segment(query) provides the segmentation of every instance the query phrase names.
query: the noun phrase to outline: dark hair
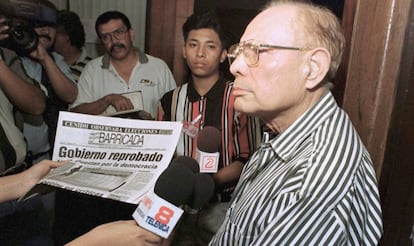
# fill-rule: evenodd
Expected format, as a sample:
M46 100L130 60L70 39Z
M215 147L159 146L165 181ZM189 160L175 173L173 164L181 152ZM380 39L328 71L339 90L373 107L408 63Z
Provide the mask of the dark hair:
M42 4L56 11L57 11L57 9L56 5L52 2L48 0L39 0L38 3L38 4Z
M59 10L58 13L57 27L57 31L62 31L68 34L70 41L71 44L79 49L80 49L84 46L85 42L85 33L83 25L78 15L75 13L71 11L67 10Z
M116 19L121 19L123 23L127 28L129 30L131 29L131 25L130 21L126 15L118 11L109 11L102 13L97 19L95 25L95 30L98 36L100 36L98 29L99 26L108 22L111 20Z
M184 41L186 41L188 37L189 31L194 30L206 28L214 30L218 35L222 44L223 49L227 49L229 45L229 38L227 34L220 23L220 19L216 13L212 11L200 13L195 13L189 17L183 25L182 29L183 33Z

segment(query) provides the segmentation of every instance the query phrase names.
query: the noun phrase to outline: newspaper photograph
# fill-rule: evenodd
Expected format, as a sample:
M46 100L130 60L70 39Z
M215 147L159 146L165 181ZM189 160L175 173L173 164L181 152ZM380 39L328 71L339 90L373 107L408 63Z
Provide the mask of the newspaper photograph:
M169 164L173 156L182 126L180 122L153 121L89 115L67 112L60 112L52 160L63 161L71 160L70 162L58 168L52 170L40 183L73 191L129 203L137 204L147 191L152 190L158 177Z

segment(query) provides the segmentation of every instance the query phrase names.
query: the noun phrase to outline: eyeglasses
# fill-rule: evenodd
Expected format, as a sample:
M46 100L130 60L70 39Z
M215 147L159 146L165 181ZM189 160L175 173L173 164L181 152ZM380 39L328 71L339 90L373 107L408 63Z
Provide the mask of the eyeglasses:
M107 43L113 40L113 38L119 40L124 38L126 33L130 30L127 29L118 29L114 31L113 32L101 34L100 37L102 41L102 42Z
M248 40L231 46L228 51L227 57L230 64L231 65L237 57L241 54L243 54L244 60L248 66L254 66L258 63L259 59L259 53L271 49L283 49L290 50L303 51L308 50L308 48L292 47L286 46L282 46L266 44L262 44L255 40Z

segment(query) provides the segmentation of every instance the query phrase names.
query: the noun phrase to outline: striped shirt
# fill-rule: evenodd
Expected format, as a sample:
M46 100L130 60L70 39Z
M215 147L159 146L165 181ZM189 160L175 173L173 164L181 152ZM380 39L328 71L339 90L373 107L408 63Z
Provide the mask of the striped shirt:
M209 245L377 245L382 233L381 209L375 174L370 157L346 113L338 107L331 93L328 93L313 107L306 112L281 134L269 141L269 135L265 132L262 144L246 165L234 193L232 203L227 212L224 222Z
M232 84L221 77L209 91L204 96L200 96L195 89L192 81L167 93L162 97L157 118L168 121L183 121L191 122L201 114L201 119L193 124L200 130L205 126L212 126L218 129L221 133L221 140L220 163L219 168L226 166L237 160L245 163L260 143L261 130L258 118L248 116L235 111L233 106L235 97L231 94ZM196 150L197 136L191 137L189 135L182 133L178 146L182 146L182 150L177 152L178 155L190 156L194 158L196 154ZM226 191L230 192L235 188L233 187Z
M70 64L70 69L75 78L76 83L79 79L81 73L84 68L89 61L93 59L89 56L88 55L85 48L82 48L82 52L80 56L76 62L71 65Z

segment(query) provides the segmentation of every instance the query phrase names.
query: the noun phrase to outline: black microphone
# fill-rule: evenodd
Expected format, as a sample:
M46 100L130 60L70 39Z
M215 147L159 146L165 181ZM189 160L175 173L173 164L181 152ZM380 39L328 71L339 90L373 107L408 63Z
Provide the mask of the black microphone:
M186 204L185 211L190 214L194 214L198 213L201 208L209 201L210 201L213 196L215 192L215 184L214 180L211 175L204 173L198 173L194 175L194 185L192 195L189 202Z
M215 182L210 174L202 173L196 173L194 176L194 182L193 193L191 197L189 202L184 207L185 212L180 221L171 243L171 245L179 245L183 242L194 241L192 238L196 232L195 230L199 216L199 212L212 197L215 192Z
M196 160L198 161L200 168L200 172L205 173L213 173L217 172L219 163L221 144L221 135L220 131L216 128L211 126L206 126L198 133L197 142Z
M184 165L176 165L168 166L158 178L155 184L154 189L155 194L161 198L177 206L183 205L187 202L191 195L193 191L194 181L194 173L190 170Z
M219 152L221 147L221 135L220 131L216 128L211 126L206 126L198 133L197 144L197 148L202 151L205 152L210 153Z
M174 158L172 162L171 161L170 166L174 166L176 165L183 166L188 169L191 170L192 173L199 173L200 170L199 165L197 161L191 157L187 156L179 156L175 158Z
M192 194L194 185L194 173L189 168L184 165L179 165L175 164L168 167L162 172L155 183L154 190L153 192L148 192L143 198L134 212L133 217L140 226L164 238L168 238L184 211L179 206L186 204L189 200Z

